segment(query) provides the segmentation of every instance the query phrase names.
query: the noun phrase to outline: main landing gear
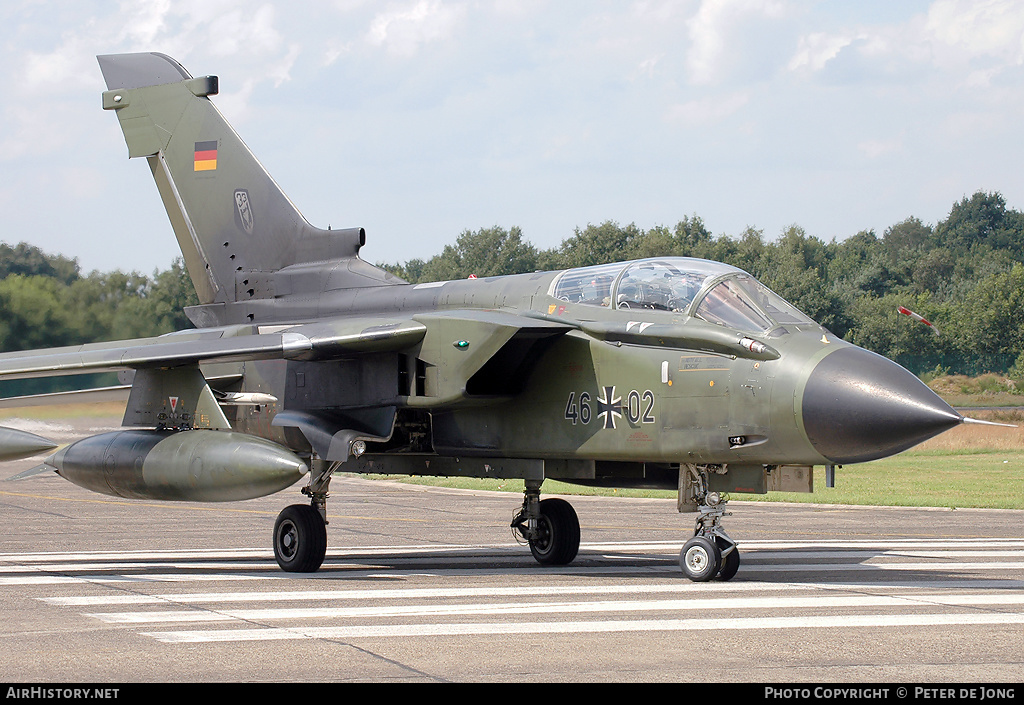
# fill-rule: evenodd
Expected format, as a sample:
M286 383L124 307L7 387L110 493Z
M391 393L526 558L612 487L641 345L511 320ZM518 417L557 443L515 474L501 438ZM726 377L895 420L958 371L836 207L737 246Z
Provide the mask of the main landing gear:
M715 579L726 581L734 577L740 565L738 545L721 528L721 519L730 514L724 510L727 502L718 492L708 492L708 471L706 467L689 465L687 468L691 476L692 499L696 502L698 514L694 537L687 541L680 553L679 563L686 576L697 583Z
M722 530L721 519L730 514L724 510L727 502L718 492L708 491L708 467L686 465L685 501L698 510L694 535L682 548L679 559L680 566L689 579L700 583L714 579L726 581L735 577L740 564L738 545ZM280 567L287 572L315 572L322 565L326 552L326 500L330 478L337 465L314 460L311 469L311 483L301 491L312 498L309 505L296 504L285 507L275 522L273 541L275 557ZM523 503L510 524L514 535L528 544L533 556L541 565L556 566L570 564L577 557L581 537L579 520L572 506L561 498L540 499L540 481L527 479Z
M320 568L326 554L327 538L325 521L317 509L311 505L293 504L282 510L275 523L273 541L275 557L280 567L287 572L314 572Z
M274 554L278 564L284 571L306 573L318 571L326 555L327 542L326 525L326 502L331 475L339 464L315 460L311 464L309 485L302 488L302 492L310 497L310 504L293 504L281 511L275 523L273 537Z
M514 535L525 540L528 544L535 559L542 565L564 565L570 563L577 555L580 543L580 525L575 511L569 503L559 498L550 498L540 501L540 482L527 480L523 504L511 523Z

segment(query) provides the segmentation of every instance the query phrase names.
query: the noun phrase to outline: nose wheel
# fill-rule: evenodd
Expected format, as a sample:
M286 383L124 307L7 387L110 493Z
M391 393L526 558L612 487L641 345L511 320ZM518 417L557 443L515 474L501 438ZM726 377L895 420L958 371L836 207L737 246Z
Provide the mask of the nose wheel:
M723 581L727 581L733 578L736 574L740 565L740 555L737 544L736 544L723 535L718 535L715 540L718 547L722 552L722 560L719 572L715 577L719 580Z
M736 575L740 564L738 545L729 537L721 526L722 517L729 515L725 510L726 500L717 492L709 492L707 467L689 466L689 470L692 474L692 490L698 513L694 535L682 548L679 559L680 567L688 578L696 582L705 582L713 579L728 581Z
M704 536L695 536L686 543L680 552L680 565L687 577L696 582L704 582L709 580L719 573L722 563L722 554L715 542Z

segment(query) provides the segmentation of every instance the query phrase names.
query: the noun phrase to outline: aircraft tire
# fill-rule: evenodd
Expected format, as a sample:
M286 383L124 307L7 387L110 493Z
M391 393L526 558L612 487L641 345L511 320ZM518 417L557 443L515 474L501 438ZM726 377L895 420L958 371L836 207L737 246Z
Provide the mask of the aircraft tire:
M715 579L721 581L727 581L732 579L736 574L740 565L740 558L739 549L735 548L732 552L721 558L721 567ZM720 550L723 548L721 540L716 538L716 543Z
M580 542L580 527L577 515L570 503L558 498L551 498L540 501L541 516L538 525L540 537L528 542L534 558L542 565L564 565L570 563L577 555Z
M722 565L721 553L715 542L703 536L695 536L686 543L680 553L680 566L688 578L695 582L704 582L712 579L720 572Z
M326 527L320 512L311 505L295 504L287 507L280 513L275 523L273 541L274 554L279 566L286 572L306 573L318 570L324 560L327 544Z

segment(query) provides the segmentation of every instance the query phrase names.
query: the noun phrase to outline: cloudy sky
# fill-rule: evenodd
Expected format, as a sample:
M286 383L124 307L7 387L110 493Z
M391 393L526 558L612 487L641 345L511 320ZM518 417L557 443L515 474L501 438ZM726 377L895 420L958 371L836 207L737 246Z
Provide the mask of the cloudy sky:
M1024 3L1008 0L688 0L666 1L530 0L288 0L155 0L55 2L8 0L1 5L0 199L5 243L25 242L78 259L84 269L164 270L178 251L144 160L129 160L115 116L100 109L103 84L95 54L156 50L174 56L194 75L219 75L221 92L214 101L310 222L320 227L366 227L365 260L395 262L436 254L466 229L519 226L535 246L555 247L578 227L610 220L650 228L697 214L714 234L737 235L750 225L772 239L793 223L827 242L873 228L878 233L912 215L932 225L946 216L954 202L979 190L1002 192L1011 208L1024 209Z

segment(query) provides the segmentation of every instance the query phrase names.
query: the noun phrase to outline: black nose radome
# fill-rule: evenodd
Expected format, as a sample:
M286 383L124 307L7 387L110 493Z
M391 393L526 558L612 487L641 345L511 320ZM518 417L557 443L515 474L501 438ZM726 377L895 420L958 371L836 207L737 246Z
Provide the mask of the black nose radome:
M810 374L803 394L802 411L806 435L814 448L825 457L838 464L863 462L889 456L907 449L962 422L963 418L915 376L890 360L861 348L851 346L839 349L823 358Z

